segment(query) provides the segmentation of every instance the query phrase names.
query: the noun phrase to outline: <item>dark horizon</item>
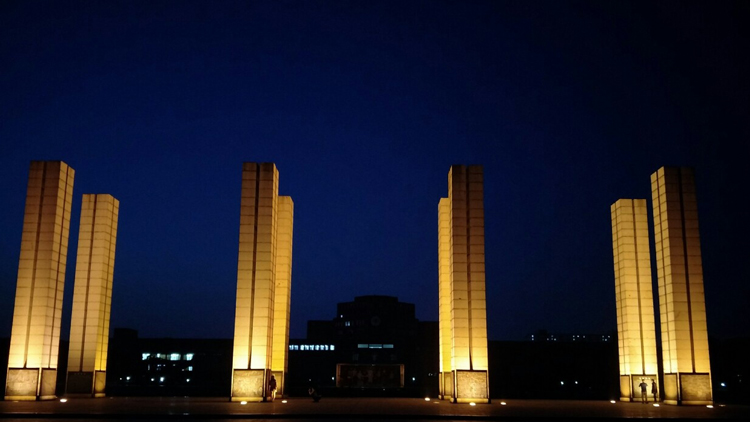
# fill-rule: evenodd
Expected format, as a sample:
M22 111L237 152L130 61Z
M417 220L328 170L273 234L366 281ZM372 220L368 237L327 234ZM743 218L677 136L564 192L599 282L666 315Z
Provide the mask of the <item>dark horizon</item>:
M543 1L215 2L59 2L10 1L0 7L0 199L0 338L10 336L29 161L62 159L76 171L63 316L70 319L81 194L108 193L121 201L110 326L137 329L142 337L230 338L233 332L242 162L275 162L280 172L279 194L291 196L295 204L292 281L291 338L304 338L307 321L333 319L336 304L369 294L389 295L415 305L418 319L437 321L437 204L447 193L447 172L452 164L478 164L484 166L489 340L515 340L544 328L551 332L607 333L617 329L609 205L622 198L651 198L650 175L664 165L695 168L709 337L750 337L747 307L750 290L744 265L749 235L741 199L749 192L744 162L750 137L750 36L748 3Z

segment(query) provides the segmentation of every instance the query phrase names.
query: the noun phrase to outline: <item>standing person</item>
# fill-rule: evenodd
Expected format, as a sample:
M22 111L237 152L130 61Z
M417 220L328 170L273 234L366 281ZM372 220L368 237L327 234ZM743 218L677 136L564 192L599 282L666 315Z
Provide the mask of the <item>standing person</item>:
M658 402L658 397L657 399L658 391L657 386L655 380L652 380L651 391L652 394L654 398L654 402Z
M642 403L646 404L647 402L648 395L647 394L647 390L648 386L644 379L642 379L641 384L640 382L639 386L641 390Z
M271 394L271 401L274 401L276 396L277 387L277 383L275 378L272 374L269 383L269 387Z

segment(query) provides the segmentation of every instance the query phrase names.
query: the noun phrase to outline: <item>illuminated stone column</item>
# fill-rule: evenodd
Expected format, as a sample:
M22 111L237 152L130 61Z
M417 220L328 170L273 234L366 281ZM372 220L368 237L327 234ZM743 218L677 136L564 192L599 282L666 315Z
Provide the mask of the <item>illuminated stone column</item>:
M650 252L649 243L647 203L645 199L620 199L611 206L612 233L618 332L619 365L620 369L620 392L622 401L642 401L639 385L643 380L649 385L648 394L651 390L651 380L656 381L658 386L658 366ZM653 395L647 394L646 401L653 401Z
M658 276L663 370L664 374L663 389L665 402L669 404L712 404L712 392L702 266L694 175L691 168L663 167L651 175L654 222L655 244Z
M484 217L483 198L483 172L481 166L452 166L449 175L450 243L450 298L452 341L451 347L452 401L459 403L471 402L489 403L486 301L485 291Z
M114 262L119 209L119 201L109 194L83 194L80 221L69 347L66 394L93 397L104 397L105 393L107 358Z
M73 192L74 170L62 161L32 161L30 168L23 227L9 355L5 394L5 400L46 400L55 399L62 305L66 266L72 196Z
M290 310L291 288L293 221L294 204L290 196L278 196L276 252L275 261L276 268L275 277L275 298L274 309L273 332L272 371L277 381L277 397L282 397L285 393L285 381L288 370L288 357Z
M438 207L438 231L439 245L438 250L439 258L439 342L440 364L439 394L441 399L451 399L453 395L453 376L451 362L452 342L453 338L451 320L451 233L450 202L449 198L441 198Z
M235 401L266 401L269 380L271 374L276 265L275 260L278 199L278 171L273 163L243 163L242 187L235 326L231 399Z

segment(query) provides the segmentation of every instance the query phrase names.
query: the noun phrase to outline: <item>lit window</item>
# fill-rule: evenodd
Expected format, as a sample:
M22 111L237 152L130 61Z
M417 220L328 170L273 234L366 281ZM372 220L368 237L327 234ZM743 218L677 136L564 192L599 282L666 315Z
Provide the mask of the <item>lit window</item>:
M149 353L142 353L142 360L146 360L150 358L151 354Z
M193 371L193 366L188 366L187 370L189 371Z
M382 347L386 349L390 349L394 348L393 344L383 344L383 346Z
M169 360L173 361L177 361L181 359L181 355L178 353L173 353L169 355Z
M350 321L346 321L344 325L347 327L351 326L351 322Z
M333 351L335 350L335 346L334 345L330 345L330 350Z
M165 378L166 377L160 377L159 382L164 382Z
M380 349L382 348L382 344L369 344L369 348L372 349Z
M358 348L368 348L368 344L358 344Z
M194 355L194 353L188 353L184 355L185 360L190 361L193 359Z
M165 359L168 357L165 354L159 353L157 355L156 353L156 358L159 359Z
M320 349L320 345L315 345L314 350L319 351Z

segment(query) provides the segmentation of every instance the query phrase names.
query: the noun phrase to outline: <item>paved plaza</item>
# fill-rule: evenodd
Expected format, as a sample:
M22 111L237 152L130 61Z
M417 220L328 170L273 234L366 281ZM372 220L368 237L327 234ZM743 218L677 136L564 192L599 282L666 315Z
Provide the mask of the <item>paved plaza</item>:
M357 420L562 420L640 418L669 420L724 419L750 419L750 406L730 405L717 405L712 408L662 405L657 407L650 404L597 401L529 400L493 400L491 404L484 404L473 406L466 404L452 404L438 400L373 398L323 398L318 404L307 398L293 398L267 403L234 403L222 398L130 398L119 397L99 399L70 399L64 403L59 401L29 402L0 401L0 418L26 420L42 419L79 420L102 420L106 419L143 420L197 419L204 420L256 419Z

